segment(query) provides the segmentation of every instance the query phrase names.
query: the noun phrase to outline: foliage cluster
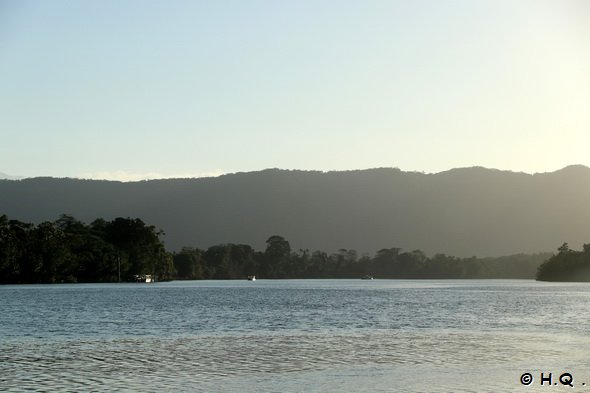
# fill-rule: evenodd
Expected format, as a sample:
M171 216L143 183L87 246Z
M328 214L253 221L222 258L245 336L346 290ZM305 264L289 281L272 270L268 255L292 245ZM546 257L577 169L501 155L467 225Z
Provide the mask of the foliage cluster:
M153 274L163 279L173 278L173 266L171 254L167 253L155 227L146 225L139 219L119 218L109 221L98 219L87 225L70 216L64 215L54 222L43 222L36 225L8 219L4 214L0 219L0 283L44 283L67 282L116 282L120 278L125 281L132 280L135 275Z
M187 247L176 253L167 252L160 238L162 232L136 218L117 218L111 221L98 219L87 225L70 216L62 215L58 220L34 225L0 216L0 283L108 282L131 281L134 277L149 274L156 276L158 280L183 279L243 279L251 274L261 278L357 278L368 275L378 278L411 279L491 278L533 278L538 266L551 255L545 254L519 255L497 258L461 258L440 254L428 258L421 250L403 251L399 248L380 249L374 256L360 255L354 250L343 249L331 254L322 251L292 250L287 239L276 235L268 237L265 251L257 251L245 244L222 244L209 247L205 250Z
M377 278L408 279L501 278L533 278L538 267L551 254L519 254L511 256L495 258L459 258L442 254L437 254L430 258L419 250L404 252L399 248L380 249L373 257L366 255L359 256L355 250L342 249L335 253L330 254L320 251L301 250L292 252L288 241L279 236L271 236L266 243L266 250L259 253L247 245L226 244L213 246L204 251L194 248L184 248L179 252L174 254L174 265L179 279L239 279L253 274L262 278L357 278L367 275L371 275Z
M568 243L564 243L558 249L558 253L554 255L542 264L539 268L537 274L537 280L544 281L590 281L590 244L584 244L582 251L570 250Z

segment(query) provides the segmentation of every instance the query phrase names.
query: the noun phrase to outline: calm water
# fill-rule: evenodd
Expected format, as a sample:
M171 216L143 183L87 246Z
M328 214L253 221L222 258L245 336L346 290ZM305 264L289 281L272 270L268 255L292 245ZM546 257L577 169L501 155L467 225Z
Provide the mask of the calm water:
M0 391L223 391L246 392L271 391L461 392L572 391L570 386L540 386L540 373L553 373L553 384L564 371L573 374L575 391L590 391L590 284L552 284L523 280L408 281L388 280L263 280L255 281L201 281L148 284L0 286ZM529 371L535 379L531 386L522 386L519 376Z

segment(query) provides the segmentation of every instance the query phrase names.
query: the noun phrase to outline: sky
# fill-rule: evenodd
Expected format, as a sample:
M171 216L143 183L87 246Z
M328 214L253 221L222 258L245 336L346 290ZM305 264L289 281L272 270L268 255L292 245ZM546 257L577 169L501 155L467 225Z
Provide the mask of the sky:
M0 172L22 177L43 176L97 178L128 180L164 177L196 177L273 168L327 171L387 167L432 173L458 167L479 166L531 173L553 171L572 164L590 165L590 2L582 0L487 1L415 0L214 1L44 0L0 0Z

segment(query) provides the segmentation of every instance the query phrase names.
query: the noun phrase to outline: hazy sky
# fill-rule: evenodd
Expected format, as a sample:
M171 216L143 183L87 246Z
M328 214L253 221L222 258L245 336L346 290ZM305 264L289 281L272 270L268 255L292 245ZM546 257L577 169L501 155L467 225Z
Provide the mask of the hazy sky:
M590 1L470 1L342 1L219 1L59 1L0 0L0 172L23 176L58 176L130 179L146 177L193 176L270 168L329 170L386 167L432 172L473 165L529 172L548 172L570 164L590 165Z

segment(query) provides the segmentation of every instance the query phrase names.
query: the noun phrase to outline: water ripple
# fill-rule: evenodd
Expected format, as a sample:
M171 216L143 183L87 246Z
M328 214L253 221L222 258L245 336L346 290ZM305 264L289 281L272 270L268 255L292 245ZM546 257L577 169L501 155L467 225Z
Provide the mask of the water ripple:
M458 371L473 367L474 361L481 368L522 363L534 356L538 359L540 354L551 364L567 355L572 360L572 348L577 347L582 360L581 344L588 349L588 344L581 340L564 347L560 341L551 343L551 337L528 337L525 345L520 334L505 335L450 331L429 332L425 334L402 331L385 331L368 334L338 335L331 334L214 336L192 336L169 339L154 337L130 339L43 342L33 341L0 345L0 375L11 376L1 382L3 389L13 391L73 391L88 390L97 391L130 390L199 390L218 389L222 385L259 376L315 373L342 369L352 371L358 366L382 369L401 367L412 368L414 376L418 378L421 369ZM551 353L544 353L530 344L536 340L552 349ZM561 353L553 352L556 347L561 347Z
M174 283L150 286L98 285L0 287L0 390L13 392L201 391L255 392L259 391L458 392L536 391L533 387L523 387L518 380L521 372L547 370L578 372L590 382L590 364L586 305L590 295L590 285L549 285L517 281L382 282L336 281L303 282L287 281L266 283L262 280L254 286L245 282Z

